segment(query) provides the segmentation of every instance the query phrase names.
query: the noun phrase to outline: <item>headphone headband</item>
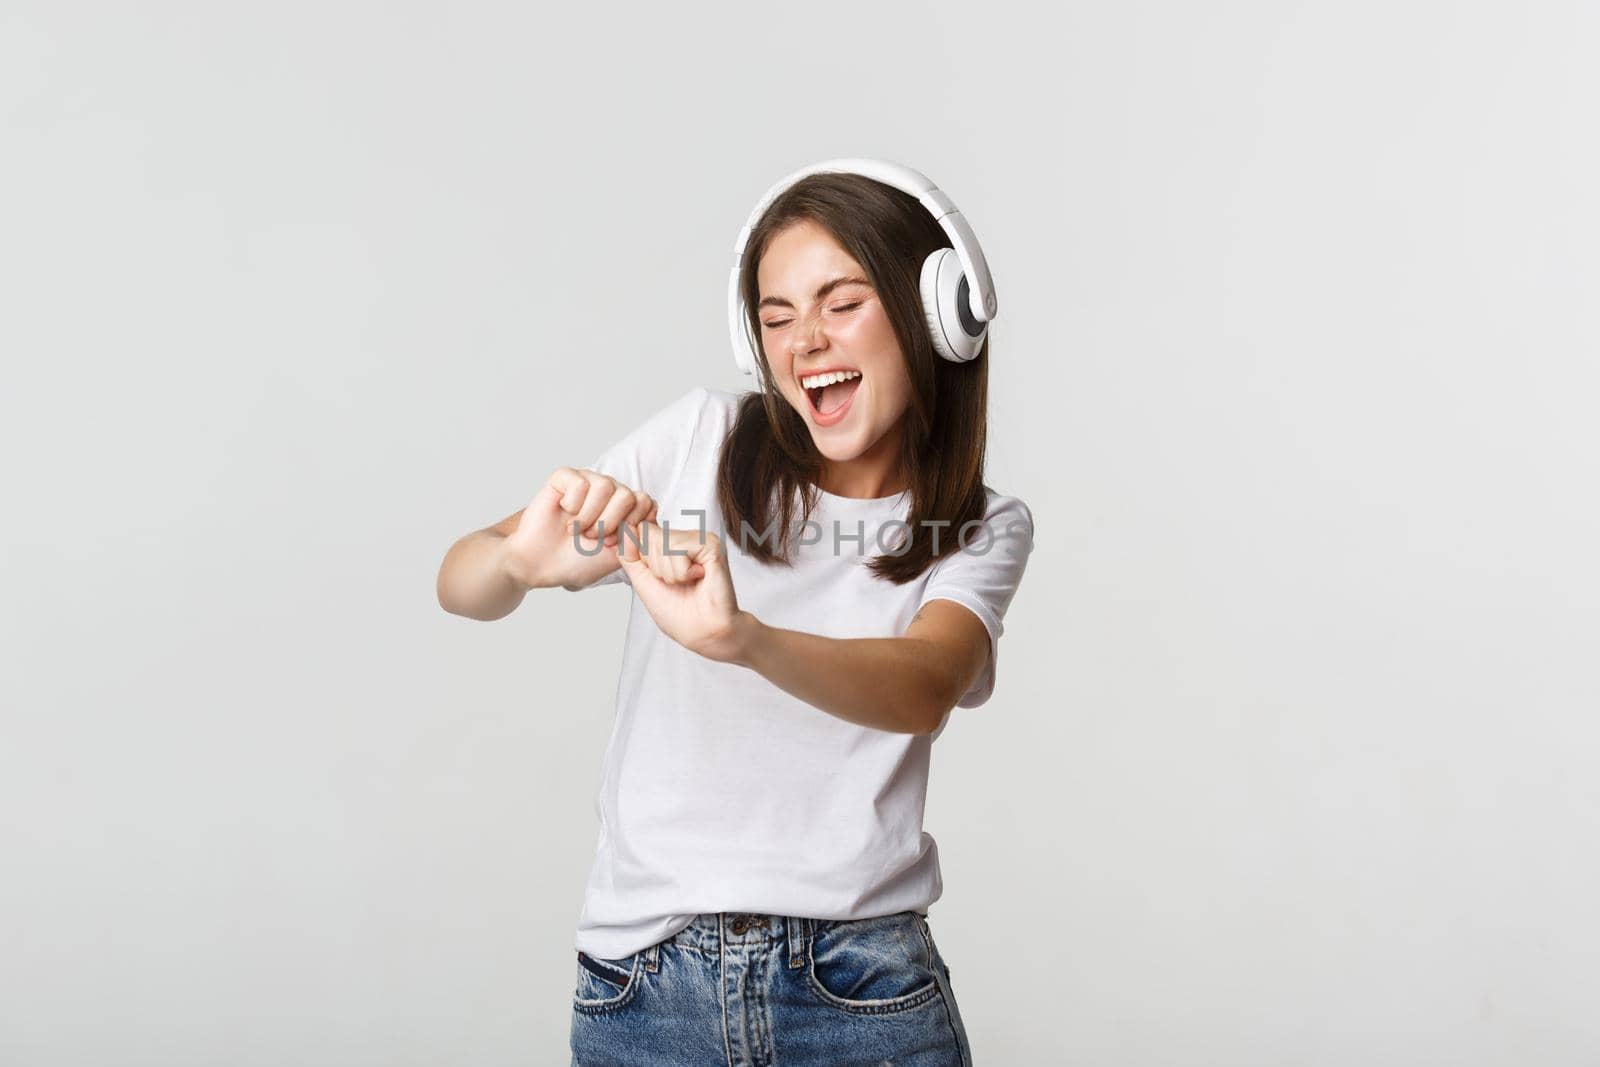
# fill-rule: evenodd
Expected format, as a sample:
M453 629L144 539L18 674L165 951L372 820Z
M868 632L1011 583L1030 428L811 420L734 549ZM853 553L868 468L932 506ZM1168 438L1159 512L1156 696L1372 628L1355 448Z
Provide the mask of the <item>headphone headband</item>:
M973 357L986 329L983 325L997 316L997 303L992 279L983 251L966 220L948 196L921 172L896 163L872 158L841 158L813 164L791 173L771 187L758 202L738 234L729 284L730 332L739 368L747 374L756 373L758 349L749 334L747 314L739 287L739 277L750 236L761 217L779 195L801 179L816 173L854 173L879 181L915 197L948 235L960 266L959 275L943 264L951 250L936 251L928 258L923 274L924 305L936 346L945 357L959 362ZM966 333L951 336L951 319Z

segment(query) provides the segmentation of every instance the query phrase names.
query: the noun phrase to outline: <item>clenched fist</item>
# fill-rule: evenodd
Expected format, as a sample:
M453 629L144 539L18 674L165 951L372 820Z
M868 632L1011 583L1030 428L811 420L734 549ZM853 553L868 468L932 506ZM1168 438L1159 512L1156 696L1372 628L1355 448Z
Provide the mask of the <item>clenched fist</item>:
M502 549L504 569L513 579L531 588L561 585L571 590L582 588L618 567L619 559L615 549L622 525L635 527L657 516L657 504L649 495L593 470L561 467L552 472L546 484L522 512L515 530L506 536ZM574 523L579 537L574 544Z

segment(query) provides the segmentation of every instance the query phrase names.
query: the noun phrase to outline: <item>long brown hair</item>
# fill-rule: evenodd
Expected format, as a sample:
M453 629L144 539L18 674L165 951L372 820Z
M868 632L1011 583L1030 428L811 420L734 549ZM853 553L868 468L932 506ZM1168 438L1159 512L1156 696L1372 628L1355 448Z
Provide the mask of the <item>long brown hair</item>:
M941 226L911 194L858 174L824 172L805 177L781 193L761 216L750 236L739 279L752 337L760 339L758 265L772 239L789 225L808 219L823 227L861 265L885 309L904 357L911 386L911 402L904 416L901 463L910 478L909 546L898 554L877 555L867 564L876 576L900 585L914 579L933 563L961 548L958 536L965 523L985 518L987 486L982 482L986 448L988 337L976 357L962 364L941 358L930 339L920 294L920 268L927 254L951 244ZM761 391L744 395L719 457L718 497L725 528L746 553L766 563L792 563L790 533L813 513L823 461L804 420L779 391L762 345L756 344ZM942 519L948 526L927 525Z

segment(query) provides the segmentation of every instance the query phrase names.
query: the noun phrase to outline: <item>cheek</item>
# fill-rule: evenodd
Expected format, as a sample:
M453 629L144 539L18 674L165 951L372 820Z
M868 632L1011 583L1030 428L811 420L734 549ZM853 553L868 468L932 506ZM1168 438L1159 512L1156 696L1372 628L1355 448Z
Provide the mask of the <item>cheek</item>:
M788 395L792 394L796 384L793 380L792 373L792 361L786 358L776 359L769 358L768 363L772 374L781 393Z
M872 378L875 396L880 403L894 404L909 396L911 391L911 383L896 342L891 334L885 346L875 350L883 354L864 369Z
M876 405L887 419L896 419L910 404L910 383L902 377L897 377L881 383L882 387L878 392L876 399Z

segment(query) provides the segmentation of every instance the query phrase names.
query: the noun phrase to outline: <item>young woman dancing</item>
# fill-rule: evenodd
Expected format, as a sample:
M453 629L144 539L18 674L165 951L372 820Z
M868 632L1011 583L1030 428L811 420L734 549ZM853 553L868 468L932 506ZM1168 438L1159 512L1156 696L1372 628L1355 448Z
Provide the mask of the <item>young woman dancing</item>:
M557 467L527 507L454 543L441 566L437 592L445 610L481 620L507 616L531 589L626 584L633 590L615 716L595 805L600 835L578 922L571 1044L574 1065L779 1065L971 1067L970 1042L926 912L943 891L935 839L922 829L931 748L955 707L977 708L994 690L998 638L1033 544L1033 516L1023 501L984 485L989 323L997 310L987 265L966 220L924 175L885 161L854 159L813 164L772 186L741 233L730 283L730 322L738 364L760 382L747 394L697 386L655 413L586 468Z

